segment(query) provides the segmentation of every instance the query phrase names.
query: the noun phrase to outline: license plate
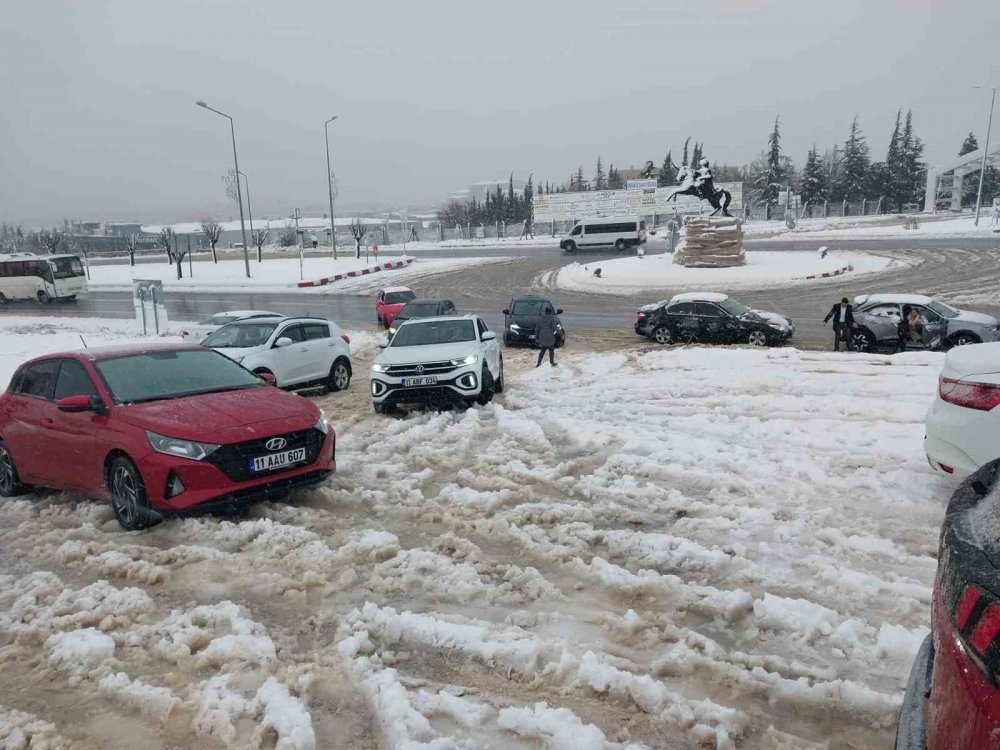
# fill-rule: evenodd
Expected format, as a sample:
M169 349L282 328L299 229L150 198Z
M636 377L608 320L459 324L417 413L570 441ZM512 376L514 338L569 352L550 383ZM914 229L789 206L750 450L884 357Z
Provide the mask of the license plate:
M256 472L267 471L288 466L304 461L306 457L306 448L299 448L291 450L267 455L254 458L250 460L250 467L252 472Z
M406 378L402 379L402 386L407 387L434 385L438 382L438 378L435 376L422 376L424 377Z

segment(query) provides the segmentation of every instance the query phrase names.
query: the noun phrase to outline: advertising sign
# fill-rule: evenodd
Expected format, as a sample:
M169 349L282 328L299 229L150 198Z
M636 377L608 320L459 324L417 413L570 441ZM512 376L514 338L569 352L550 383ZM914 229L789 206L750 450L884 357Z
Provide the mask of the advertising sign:
M658 184L658 180L654 178L649 178L645 179L640 179L628 180L626 183L626 189L632 189L657 188Z
M709 203L693 196L679 195L668 203L667 199L677 190L676 186L658 188L654 187L607 191L595 191L538 195L533 197L534 217L535 222L564 221L586 218L626 215L637 215L650 216L654 214L668 215L676 210L679 215L713 211ZM742 182L729 183L716 183L716 187L728 190L733 197L728 211L734 214L742 208Z

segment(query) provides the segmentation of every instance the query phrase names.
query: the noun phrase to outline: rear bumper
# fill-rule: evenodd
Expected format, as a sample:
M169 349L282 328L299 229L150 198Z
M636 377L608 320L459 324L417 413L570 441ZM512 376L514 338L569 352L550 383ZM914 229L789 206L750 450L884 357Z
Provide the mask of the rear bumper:
M914 660L900 712L894 750L927 750L926 725L926 713L927 699L930 692L934 661L933 638L929 634L922 644Z
M990 461L1000 456L1000 446L997 439L1000 435L1000 407L989 412L966 408L945 402L937 396L929 407L926 418L925 452L932 467L939 472L962 480ZM942 465L953 468L952 473L942 469Z
M508 345L517 346L517 345L534 347L537 346L537 338L533 330L514 330L508 328L504 334L504 343ZM561 329L557 332L556 339L556 345L561 346L565 341L565 331Z

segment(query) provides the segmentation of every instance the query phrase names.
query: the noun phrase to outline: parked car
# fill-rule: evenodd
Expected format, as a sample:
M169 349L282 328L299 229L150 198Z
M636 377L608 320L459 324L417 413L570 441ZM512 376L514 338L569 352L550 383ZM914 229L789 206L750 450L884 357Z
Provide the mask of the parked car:
M216 349L254 373L272 375L280 388L302 388L325 385L329 391L343 391L349 386L352 375L349 337L334 323L325 319L304 317L288 318L281 317L246 320L228 324L209 336L201 344Z
M852 342L857 351L872 351L881 347L900 349L899 323L905 319L912 308L920 313L924 327L922 340L907 342L907 349L937 349L999 340L1000 320L989 315L957 309L927 296L911 294L874 294L856 297L854 303L854 316L857 326L852 331Z
M382 289L377 292L376 299L376 306L377 322L387 328L391 325L395 317L402 309L406 303L416 299L416 294L407 287L396 286Z
M613 248L621 253L632 247L638 246L646 241L646 222L638 217L619 216L615 217L584 219L578 222L560 242L560 248L568 252L587 249Z
M636 333L664 345L693 342L728 344L745 343L755 346L777 346L787 342L794 334L794 322L789 318L777 313L750 308L725 294L709 292L690 292L676 295L669 300L643 306L637 313L634 328Z
M188 340L192 343L199 343L224 325L237 321L250 319L284 317L279 313L254 310L237 310L218 313L195 324L186 324L181 333L182 339Z
M948 352L939 379L938 392L928 411L926 419L925 452L930 463L937 471L960 478L968 476L990 461L1000 457L1000 354L1000 342L981 345L958 347Z
M1000 688L996 679L1000 671L1000 541L994 520L1000 513L1000 493L998 489L999 461L992 461L978 470L955 491L950 500L939 539L938 568L932 599L931 633L919 649L910 674L900 714L895 750L974 750L996 748L1000 730Z
M335 471L335 433L314 402L283 392L216 351L192 345L157 345L95 349L47 355L29 361L18 368L0 402L0 497L17 496L38 485L109 500L116 519L125 530L141 529L158 521L164 514L231 506L250 501L282 496L292 489L317 485Z
M504 343L509 346L522 345L537 346L536 330L540 318L546 310L552 311L557 315L563 314L563 309L557 308L548 298L532 295L513 298L503 311L505 324ZM567 336L560 320L557 328L556 337L556 347L562 347Z
M398 313L394 316L393 320L388 327L390 336L394 335L402 323L409 320L457 314L457 310L453 302L449 300L415 299L406 303Z
M464 315L412 320L402 324L392 338L383 343L383 348L374 361L371 372L371 391L376 413L390 413L402 404L462 405L485 404L504 389L504 368L502 352L495 334L478 315Z

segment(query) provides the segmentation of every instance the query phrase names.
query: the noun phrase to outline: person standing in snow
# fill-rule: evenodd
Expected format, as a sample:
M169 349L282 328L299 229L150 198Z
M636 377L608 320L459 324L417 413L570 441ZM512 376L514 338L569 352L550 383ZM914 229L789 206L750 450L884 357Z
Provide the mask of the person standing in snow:
M852 351L853 347L850 337L850 329L856 326L853 315L853 308L847 297L843 297L839 304L834 304L824 319L824 324L833 319L833 330L835 335L834 346L835 352L840 350L840 343L842 339L846 342L846 350Z
M557 316L551 307L546 307L536 326L535 333L539 351L536 368L541 365L547 349L551 366L558 366L553 357L556 343L556 335L560 324Z

